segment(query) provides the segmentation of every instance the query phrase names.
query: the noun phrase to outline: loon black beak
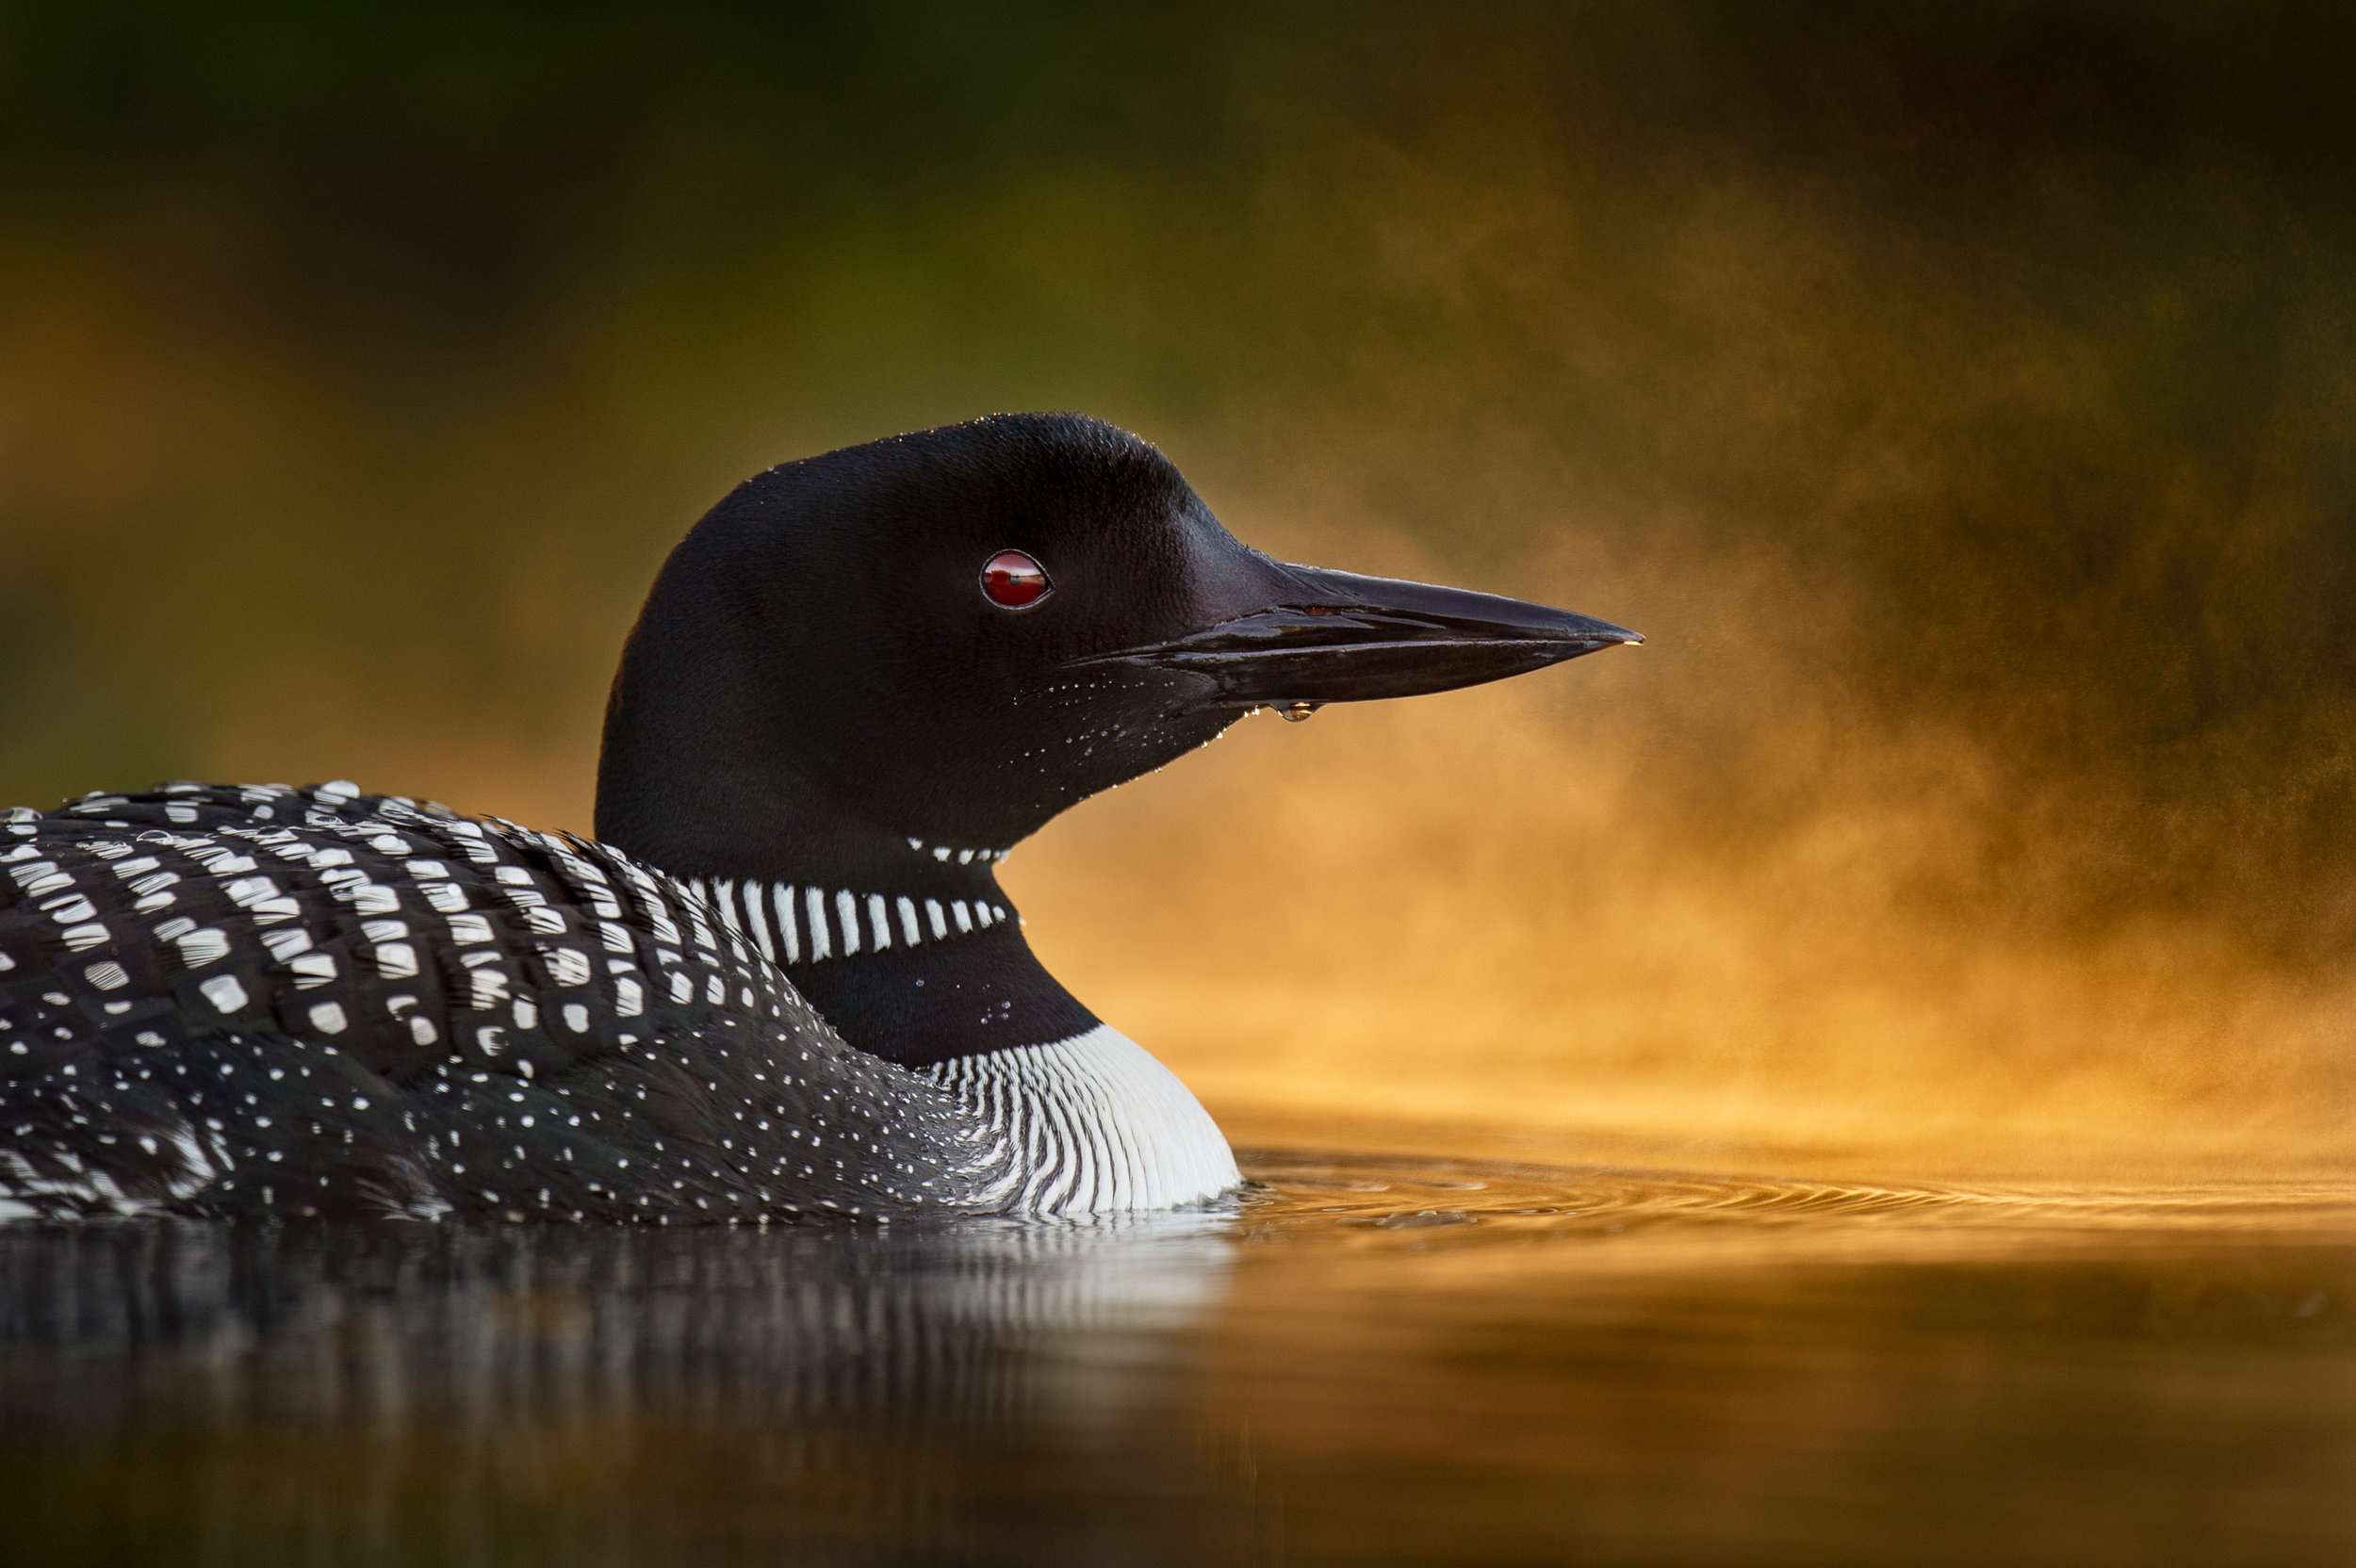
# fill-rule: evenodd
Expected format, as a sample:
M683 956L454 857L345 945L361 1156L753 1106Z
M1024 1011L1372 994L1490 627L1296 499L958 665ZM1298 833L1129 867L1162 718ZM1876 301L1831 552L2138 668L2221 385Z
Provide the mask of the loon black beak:
M1203 708L1274 707L1379 699L1448 691L1523 674L1617 645L1643 643L1642 635L1607 622L1541 605L1471 591L1282 564L1279 601L1163 643L1084 660L1083 663L1115 662L1192 673L1211 682L1198 703Z

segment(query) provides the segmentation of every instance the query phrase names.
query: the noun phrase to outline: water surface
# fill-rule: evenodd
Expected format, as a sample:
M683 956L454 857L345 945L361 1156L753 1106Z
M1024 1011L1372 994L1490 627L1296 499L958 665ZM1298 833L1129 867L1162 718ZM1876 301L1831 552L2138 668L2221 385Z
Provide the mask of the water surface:
M1246 1162L1264 1188L1233 1212L1117 1223L637 1233L532 1228L136 1225L0 1233L0 1561L111 1563L2256 1563L2347 1559L2356 1544L2356 1194L2343 1185L2260 1184L2139 1191L1890 1188L1624 1170L1261 1151Z

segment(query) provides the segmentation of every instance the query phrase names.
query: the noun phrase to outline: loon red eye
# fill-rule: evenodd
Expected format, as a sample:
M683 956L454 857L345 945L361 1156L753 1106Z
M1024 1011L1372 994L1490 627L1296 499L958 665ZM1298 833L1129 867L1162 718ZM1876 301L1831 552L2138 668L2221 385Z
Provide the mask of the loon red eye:
M1045 571L1034 558L1020 550L1006 549L993 556L984 566L980 579L983 595L993 604L1011 611L1022 611L1035 607L1053 593L1055 587Z

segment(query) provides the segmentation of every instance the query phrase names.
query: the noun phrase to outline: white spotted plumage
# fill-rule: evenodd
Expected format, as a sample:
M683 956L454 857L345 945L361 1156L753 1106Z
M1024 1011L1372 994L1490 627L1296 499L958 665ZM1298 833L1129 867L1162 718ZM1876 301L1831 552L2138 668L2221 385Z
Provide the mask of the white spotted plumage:
M738 878L691 885L601 845L336 788L173 787L144 797L92 796L48 816L18 808L0 824L0 1218L175 1211L757 1222L801 1213L1055 1212L1167 1206L1216 1195L1236 1180L1215 1128L1165 1070L1110 1031L910 1070L843 1045L792 986L789 967L940 944L1012 919L1003 905Z

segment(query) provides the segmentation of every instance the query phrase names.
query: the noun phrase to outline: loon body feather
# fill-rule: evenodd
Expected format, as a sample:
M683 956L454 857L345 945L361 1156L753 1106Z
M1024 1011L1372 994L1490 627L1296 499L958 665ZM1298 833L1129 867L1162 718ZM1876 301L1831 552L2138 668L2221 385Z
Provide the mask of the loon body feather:
M45 816L19 808L0 834L0 1217L171 1213L569 1218L665 1223L960 1213L1162 1206L1216 1196L1235 1179L1197 1147L1160 1180L1121 1139L1054 1134L1006 1102L1003 1074L978 1074L972 1088L845 1046L756 945L729 928L694 887L605 846L329 785L303 791L177 785L141 795L92 797ZM1069 1070L1051 1076L1071 1117L1102 1092Z

